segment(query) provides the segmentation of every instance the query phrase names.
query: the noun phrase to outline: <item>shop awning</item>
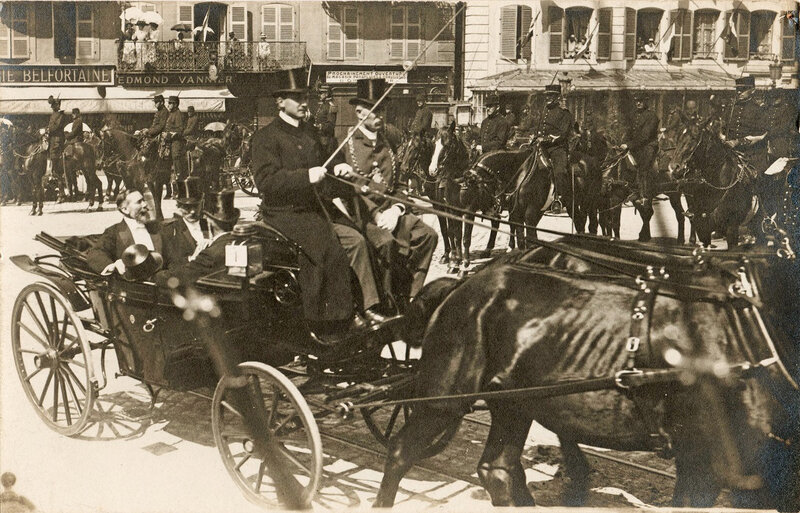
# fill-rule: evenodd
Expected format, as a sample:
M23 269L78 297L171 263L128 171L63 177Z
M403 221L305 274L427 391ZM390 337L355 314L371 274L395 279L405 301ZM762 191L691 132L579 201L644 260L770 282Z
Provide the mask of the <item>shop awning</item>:
M657 91L672 90L733 90L735 86L734 78L722 72L702 69L673 71L661 70L611 70L603 71L593 70L583 71L569 70L568 75L575 90L613 90L640 89ZM553 83L562 76L560 71L554 81L555 71L535 71L514 70L479 79L467 87L476 92L495 90L500 92L525 91L544 89L545 85Z
M191 105L199 112L225 112L225 99L235 98L226 87L216 88L176 89L130 89L117 86L106 88L104 98L97 87L0 87L0 114L46 114L52 112L46 99L51 95L62 99L62 108L67 111L77 106L83 113L124 113L153 112L152 98L159 93L166 98L171 95L177 95L181 100L181 110Z

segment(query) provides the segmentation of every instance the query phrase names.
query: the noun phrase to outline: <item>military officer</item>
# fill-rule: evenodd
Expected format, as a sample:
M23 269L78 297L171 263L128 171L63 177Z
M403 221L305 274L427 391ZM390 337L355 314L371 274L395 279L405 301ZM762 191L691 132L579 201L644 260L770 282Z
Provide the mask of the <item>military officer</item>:
M160 185L169 184L169 177L171 164L169 158L162 158L156 153L153 175L158 178L151 183L152 188L158 189L153 191L153 201L151 206L159 219L163 219L163 214L161 208L161 195L162 193ZM154 105L156 109L153 119L149 128L136 132L135 135L142 133L147 137L154 140L157 149L158 147L158 138L164 131L169 113L164 104L165 102L163 95L157 94L153 99Z
M83 142L83 123L81 113L78 108L72 108L72 124L69 133L65 133L67 145L76 142Z
M379 270L384 291L391 294L401 304L415 296L423 286L437 241L436 232L414 215L406 211L405 204L390 201L377 193L363 197L353 196L344 199L339 206L344 216L340 216L335 228L361 284L365 314L369 321L378 322L382 320L374 310L381 303L373 272ZM365 79L357 81L357 95L349 101L354 107L357 119L363 120L362 125L353 132L345 147L345 159L354 172L351 176L356 182L381 186L390 192L394 187L399 165L391 143L385 133L385 109L382 103L370 113L387 87L384 79ZM370 265L365 239L377 250L377 266Z
M189 105L187 109L187 114L185 127L183 133L184 139L192 139L196 138L200 135L199 122L199 118L196 113L194 106Z
M511 128L506 118L500 113L500 101L499 96L495 93L491 93L486 98L485 103L487 110L487 116L481 124L480 135L481 152L485 153L495 150L504 149L511 134Z
M170 151L173 169L173 177L177 180L182 180L186 178L186 165L185 140L183 135L185 128L185 120L183 114L179 109L179 98L176 96L170 96L168 100L168 108L169 112L164 129L167 140L170 144Z
M417 110L410 127L410 133L413 135L419 135L426 136L432 125L433 118L433 114L430 108L426 104L427 99L425 93L423 92L417 95L416 100Z
M153 138L158 136L164 130L169 113L164 104L165 100L162 94L157 94L153 99L154 105L156 109L153 119L149 128L142 131L148 137Z
M311 117L310 121L318 131L321 142L326 153L329 154L335 150L337 145L335 134L336 122L338 114L337 107L334 103L330 86L322 85L319 91L319 99L315 113Z
M551 84L545 86L545 112L541 124L541 131L537 135L541 140L541 146L551 161L556 195L566 195L571 189L571 182L569 178L569 170L568 147L574 124L572 114L566 109L561 106L561 85Z
M645 93L640 91L635 94L634 98L636 109L627 134L626 143L622 144L622 149L628 149L636 162L637 178L640 196L647 198L652 196L651 186L654 160L658 149L658 137L660 121L655 113L647 109L647 97Z
M740 151L758 173L767 169L767 131L764 117L765 113L763 106L758 103L754 95L755 89L755 81L753 76L743 76L735 80L737 96L731 109L725 136L723 137L728 145Z
M303 310L306 321L319 339L334 343L342 331L350 327L354 314L348 258L325 215L320 197L326 187L335 185L335 181L326 178L329 169L322 166L328 156L324 154L315 129L306 125L308 91L305 87L305 77L296 69L278 71L275 78L283 83L281 88L273 92L279 112L275 119L252 136L252 167L255 183L262 197L260 208L264 221L278 229L300 245L298 282L303 292ZM338 154L328 167L343 172L346 165Z
M57 203L62 203L66 200L64 191L65 181L63 162L64 136L64 128L68 122L68 120L63 110L60 109L61 103L60 99L55 98L51 95L48 99L52 112L49 119L46 131L48 136L49 152L53 175L57 178L59 186L59 195Z

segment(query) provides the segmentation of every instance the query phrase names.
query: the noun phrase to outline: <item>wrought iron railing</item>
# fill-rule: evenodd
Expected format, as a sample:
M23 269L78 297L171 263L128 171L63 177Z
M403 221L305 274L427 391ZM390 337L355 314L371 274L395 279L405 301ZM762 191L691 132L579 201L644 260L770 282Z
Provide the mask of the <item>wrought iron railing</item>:
M124 72L170 71L177 72L206 71L211 64L215 64L220 70L243 72L274 71L280 69L300 67L307 63L306 42L286 42L266 41L244 42L194 42L174 40L165 42L144 42L124 41L118 44L118 71Z

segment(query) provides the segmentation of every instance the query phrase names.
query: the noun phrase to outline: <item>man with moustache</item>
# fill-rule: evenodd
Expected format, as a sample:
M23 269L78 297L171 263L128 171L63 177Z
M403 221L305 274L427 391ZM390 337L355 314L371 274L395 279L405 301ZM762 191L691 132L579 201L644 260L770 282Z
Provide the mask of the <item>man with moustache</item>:
M135 244L142 244L151 251L162 253L163 246L158 223L153 222L150 210L144 200L142 193L138 189L132 188L119 194L117 198L117 208L123 216L122 220L106 229L102 235L87 252L86 259L89 265L94 271L104 275L116 272L123 276L126 269L121 257L126 248Z
M251 141L253 178L262 198L260 209L264 222L276 228L300 245L298 282L302 291L304 317L310 328L320 341L331 345L341 340L342 333L350 328L355 318L348 258L326 216L321 198L328 188L337 186L337 182L326 178L329 169L322 166L328 156L324 153L316 131L305 123L308 107L308 93L305 77L299 70L291 69L278 72L275 78L282 86L273 92L279 111L278 115L271 123L255 132ZM327 165L331 170L348 171L340 154Z
M203 196L199 177L192 176L180 181L174 182L173 187L175 194L176 205L178 210L171 219L165 221L161 231L163 239L164 259L167 263L166 268L178 267L195 259L198 253L208 246L208 226L202 216L201 204Z

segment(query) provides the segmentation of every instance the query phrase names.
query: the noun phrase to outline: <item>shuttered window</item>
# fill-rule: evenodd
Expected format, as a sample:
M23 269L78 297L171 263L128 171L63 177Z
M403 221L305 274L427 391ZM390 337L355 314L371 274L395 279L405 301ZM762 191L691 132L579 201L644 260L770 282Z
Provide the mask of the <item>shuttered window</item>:
M781 24L783 28L782 30L781 43L781 59L784 61L793 61L795 57L795 25L787 20L782 20Z
M328 17L327 44L327 56L328 60L359 60L361 51L360 30L360 9L356 6L333 6L331 13Z
M600 8L598 14L598 43L597 58L600 60L606 60L610 59L611 53L612 15L612 8Z
M755 11L750 14L749 56L749 59L770 60L774 59L773 52L773 46L772 42L773 28L777 14L772 11Z
M193 28L194 28L193 6L190 4L183 4L178 6L178 23L186 24Z
M549 50L549 58L560 60L562 57L562 51L564 27L563 28L564 18L564 10L555 6L549 6L548 11Z
M715 47L715 43L717 39L716 25L719 15L719 11L711 10L703 10L694 12L694 28L693 32L694 40L694 49L693 56L696 58L716 58Z
M531 39L526 37L529 31L532 18L532 9L528 6L524 6L513 5L503 7L501 11L500 30L500 55L505 58L511 60L526 59L530 58L531 52ZM525 45L520 46L524 39Z
M750 30L750 13L742 10L730 11L725 13L725 20L726 26L723 31L727 38L728 23L732 22L738 35L737 39L736 52L731 48L725 40L725 47L724 56L726 60L735 61L743 61L748 59Z
M633 60L636 56L636 24L637 18L635 9L630 8L625 8L625 25L624 48L624 58L627 60Z
M92 59L96 57L97 47L97 42L94 36L94 11L92 3L78 3L76 17L76 59Z
M262 5L262 32L268 41L294 41L295 33L295 16L293 7L288 5L278 4Z
M393 7L391 13L391 28L389 48L391 59L403 59L412 60L417 58L422 48L421 33L421 15L419 6L401 6L399 7Z
M30 58L30 44L29 35L30 31L29 8L29 4L19 3L13 3L4 5L4 9L7 13L2 19L2 25L0 25L0 57L4 58L25 59Z
M241 5L228 5L228 19L229 27L228 32L234 32L235 37L240 41L248 41L247 26L247 10L245 6L240 4Z
M678 61L688 61L691 57L692 20L691 13L686 9L671 10L671 17L673 25L674 33L671 43L672 52L671 56L671 60Z

